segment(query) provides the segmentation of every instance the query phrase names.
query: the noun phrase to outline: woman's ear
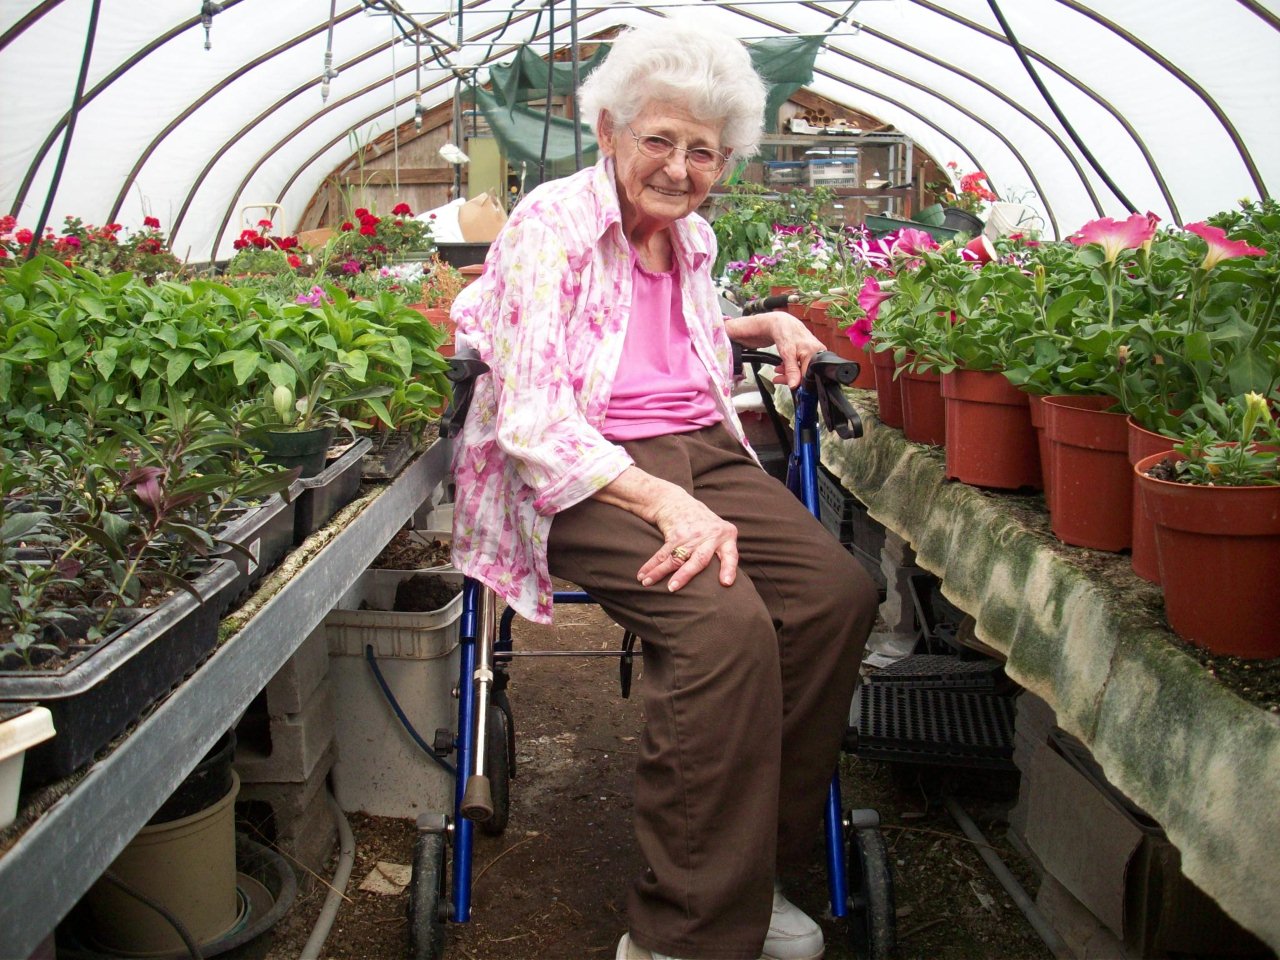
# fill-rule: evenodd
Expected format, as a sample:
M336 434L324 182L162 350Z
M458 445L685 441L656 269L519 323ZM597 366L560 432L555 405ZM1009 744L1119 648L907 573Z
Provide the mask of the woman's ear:
M616 131L613 119L607 110L601 110L596 124L597 138L601 153L607 157L614 157L616 153L615 135Z

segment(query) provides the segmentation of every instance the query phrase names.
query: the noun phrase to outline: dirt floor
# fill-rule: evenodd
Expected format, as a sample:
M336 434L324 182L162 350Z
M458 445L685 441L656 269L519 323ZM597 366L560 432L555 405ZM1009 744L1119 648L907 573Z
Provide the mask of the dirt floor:
M629 825L632 766L642 719L638 700L620 698L616 658L550 658L522 659L513 666L510 693L517 730L517 777L512 784L510 827L499 837L478 836L474 857L473 916L469 925L449 925L445 960L581 960L612 958L624 925L626 887L639 868ZM954 958L962 960L1051 956L941 805L942 789L950 789L1034 897L1035 883L1025 863L1006 841L1004 817L1016 791L1016 782L990 775L927 775L846 756L842 771L845 805L879 810L893 868L900 958ZM408 956L407 894L371 893L358 888L379 862L409 865L415 831L412 821L352 814L349 819L357 842L357 859L343 904L323 951L323 957L368 960ZM594 608L570 608L553 629L518 623L516 649L613 649L622 634ZM294 960L309 935L326 893L323 882L303 881L296 905L272 932L232 955L232 960ZM847 923L829 917L820 836L815 829L814 868L789 891L792 899L822 923L829 960L853 958Z

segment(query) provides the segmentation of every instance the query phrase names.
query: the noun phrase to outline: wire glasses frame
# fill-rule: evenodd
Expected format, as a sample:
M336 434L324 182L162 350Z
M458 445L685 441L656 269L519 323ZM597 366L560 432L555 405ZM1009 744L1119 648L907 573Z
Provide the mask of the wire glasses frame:
M683 153L689 166L699 171L709 173L719 173L728 162L729 156L707 147L681 148L668 139L657 135L639 135L627 124L627 129L634 140L638 151L643 155L656 160L666 160L678 151Z

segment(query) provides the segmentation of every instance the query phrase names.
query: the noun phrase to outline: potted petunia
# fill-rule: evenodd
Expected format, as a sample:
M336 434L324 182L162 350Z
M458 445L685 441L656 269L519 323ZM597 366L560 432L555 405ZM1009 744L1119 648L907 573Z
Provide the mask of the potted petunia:
M1159 452L1139 460L1133 467L1141 503L1154 522L1157 561L1169 625L1183 638L1212 652L1246 658L1280 657L1280 568L1275 561L1280 552L1280 431L1272 408L1276 399L1252 391L1221 406L1208 397L1198 427L1171 452Z

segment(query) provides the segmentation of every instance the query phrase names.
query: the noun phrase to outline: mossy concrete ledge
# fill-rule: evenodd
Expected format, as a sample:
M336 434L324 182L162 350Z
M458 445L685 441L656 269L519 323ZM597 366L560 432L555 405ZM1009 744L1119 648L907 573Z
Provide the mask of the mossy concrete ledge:
M912 443L876 419L874 400L857 390L850 393L867 432L855 442L824 434L822 461L867 508L870 516L911 543L921 566L941 577L943 594L975 618L977 638L1007 655L1007 674L1054 706L1060 726L1086 743L1115 785L1158 820L1182 855L1183 871L1238 921L1276 949L1280 949L1280 910L1276 909L1280 859L1276 854L1280 823L1280 717L1240 699L1183 650L1158 617L1159 593L1128 570L1128 559L1067 547L1052 538L1040 498L993 493L944 479L944 451Z

